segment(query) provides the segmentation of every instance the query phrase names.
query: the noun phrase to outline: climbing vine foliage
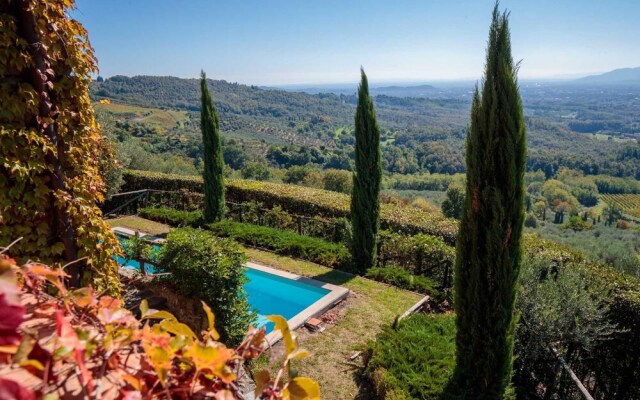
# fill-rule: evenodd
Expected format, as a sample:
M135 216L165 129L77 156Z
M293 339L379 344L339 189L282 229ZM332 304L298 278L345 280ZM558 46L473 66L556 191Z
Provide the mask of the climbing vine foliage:
M117 240L103 220L96 203L102 202L105 189L100 173L99 160L105 146L105 140L96 122L88 93L91 74L97 72L96 59L87 37L87 32L80 23L70 18L67 13L74 5L74 0L7 0L0 4L0 245L6 246L11 238L23 237L12 249L17 259L45 262L55 266L72 263L66 267L73 285L91 283L96 289L114 294L118 290L117 265L111 258L119 248Z

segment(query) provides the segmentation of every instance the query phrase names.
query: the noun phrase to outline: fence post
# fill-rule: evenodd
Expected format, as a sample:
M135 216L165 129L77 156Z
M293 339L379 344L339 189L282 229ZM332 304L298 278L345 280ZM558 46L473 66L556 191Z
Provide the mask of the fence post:
M301 235L303 234L302 227L302 218L303 217L299 216L297 218L297 226L298 234Z

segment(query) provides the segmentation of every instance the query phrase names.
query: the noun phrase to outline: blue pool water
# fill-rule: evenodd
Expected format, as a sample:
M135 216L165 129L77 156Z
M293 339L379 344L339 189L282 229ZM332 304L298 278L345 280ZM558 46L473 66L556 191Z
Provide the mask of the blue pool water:
M244 286L250 304L259 316L256 322L257 327L265 326L268 334L273 328L273 324L264 317L268 315L281 315L287 319L290 319L320 299L330 291L324 289L250 268L246 268L245 273L248 281ZM128 260L122 257L116 257L119 264L125 267L140 270L139 262L132 260ZM145 264L146 273L157 273L162 272L149 264ZM125 244L126 238L120 237L121 243ZM161 246L153 246L155 250L159 250Z

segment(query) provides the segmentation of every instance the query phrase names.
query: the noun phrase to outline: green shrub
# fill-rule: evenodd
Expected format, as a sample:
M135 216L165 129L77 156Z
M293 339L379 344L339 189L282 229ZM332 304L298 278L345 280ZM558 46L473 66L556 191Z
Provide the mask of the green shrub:
M162 207L149 207L138 210L138 214L143 217L151 220L167 224L176 227L199 227L203 222L203 215L202 211L185 211Z
M604 299L604 306L608 308L607 321L612 325L616 326L617 330L610 340L598 343L588 357L572 367L580 376L592 376L599 393L598 398L606 399L615 398L625 399L640 398L640 375L636 372L640 367L640 346L637 346L637 339L640 335L640 280L609 266L587 261L582 255L554 242L531 235L525 235L525 257L547 257L556 265L565 268L583 268L589 278L602 284L607 293Z
M254 246L268 249L280 254L300 258L323 265L340 269L350 269L350 254L344 245L325 241L321 239L299 235L292 232L266 227L229 221L223 221L207 226L214 234L225 237L230 237L244 243Z
M514 378L523 394L534 394L541 382L547 383L548 389L564 398L574 398L581 397L570 378L556 381L556 371L553 367L558 362L548 348L550 344L580 375L588 371L587 366L591 352L606 341L612 340L617 331L608 319L607 314L609 310L606 304L608 294L601 283L586 271L584 263L575 264L569 267L557 263L547 256L535 256L526 258L523 263L520 276L520 291L516 307L520 315L515 344Z
M564 224L563 228L566 229L570 229L574 231L575 232L580 231L589 230L593 229L593 225L576 215L576 216L571 216L568 222Z
M452 375L455 365L455 317L450 314L429 314L419 313L399 322L396 327L386 326L374 342L369 342L365 357L364 377L372 384L376 399L439 399Z
M411 236L383 231L379 234L380 240L379 258L381 265L394 264L406 269L409 273L428 277L444 288L451 286L453 268L455 257L455 249L445 243L440 238L424 234L419 234Z
M527 215L524 222L524 226L526 227L533 228L537 228L538 226L537 218L532 214L527 214Z
M246 256L239 245L232 240L216 238L208 231L190 228L181 228L169 232L160 263L161 269L172 274L169 281L178 287L183 295L203 300L211 307L216 317L215 324L223 342L231 346L237 345L244 336L248 325L254 322L255 314L250 307L243 286L246 282L245 271Z
M370 268L367 272L366 277L374 280L392 285L403 289L439 297L437 290L434 287L433 281L426 277L417 275L413 275L403 269L392 265L387 266Z
M268 209L278 204L285 211L292 214L330 218L350 217L350 197L346 194L300 186L247 180L226 180L225 197L228 201L239 203L250 201L260 202ZM457 221L446 218L441 214L399 204L381 204L381 228L407 234L425 233L438 237L450 245L454 245L458 226ZM184 176L142 171L126 170L124 174L125 183L122 190L127 191L146 189L173 191L186 189L192 192L201 193L203 189L202 177L196 176Z

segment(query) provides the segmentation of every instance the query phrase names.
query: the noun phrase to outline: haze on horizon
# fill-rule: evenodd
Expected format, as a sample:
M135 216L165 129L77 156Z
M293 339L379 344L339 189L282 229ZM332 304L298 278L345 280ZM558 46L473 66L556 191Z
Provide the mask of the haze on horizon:
M487 34L494 0L463 0L459 1L413 0L398 2L371 0L366 2L335 0L311 2L245 0L241 2L228 0L221 1L191 0L180 3L166 0L77 0L77 9L71 15L85 25L99 61L100 74L105 77L116 75L169 75L181 77L197 77L203 68L211 78L248 84L271 85L334 84L358 81L360 65L364 66L372 82L431 82L445 80L477 80L482 75ZM519 77L524 80L573 78L620 68L640 66L640 25L636 23L640 10L640 0L615 0L610 2L558 0L502 0L500 8L509 10L514 60L522 60Z

